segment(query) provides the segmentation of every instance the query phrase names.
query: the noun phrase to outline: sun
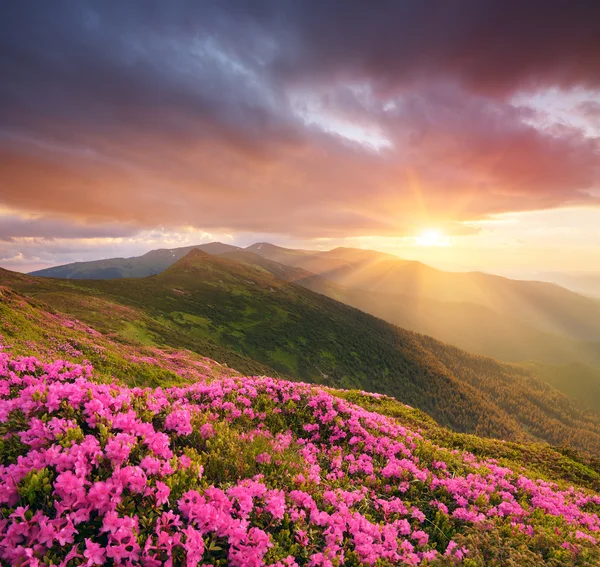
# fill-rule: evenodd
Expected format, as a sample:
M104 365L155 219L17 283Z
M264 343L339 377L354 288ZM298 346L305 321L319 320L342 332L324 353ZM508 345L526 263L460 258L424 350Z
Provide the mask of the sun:
M415 239L417 245L427 247L445 247L450 246L450 239L439 230L435 229L426 229L421 232Z

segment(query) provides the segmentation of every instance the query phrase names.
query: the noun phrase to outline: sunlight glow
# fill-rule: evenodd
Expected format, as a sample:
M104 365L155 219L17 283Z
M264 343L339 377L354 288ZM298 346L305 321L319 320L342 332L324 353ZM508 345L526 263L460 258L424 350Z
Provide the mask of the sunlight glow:
M447 247L451 245L450 239L438 230L434 229L426 229L421 232L415 239L417 245L427 247Z

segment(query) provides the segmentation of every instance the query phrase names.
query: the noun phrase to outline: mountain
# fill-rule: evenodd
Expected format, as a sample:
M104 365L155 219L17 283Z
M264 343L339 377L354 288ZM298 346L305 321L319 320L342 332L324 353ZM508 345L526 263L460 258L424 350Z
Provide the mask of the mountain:
M278 277L362 310L406 329L429 335L468 351L512 362L537 360L553 364L564 364L574 361L596 364L600 364L600 344L580 341L546 332L525 324L517 318L496 313L490 309L473 303L441 301L427 298L416 298L408 295L384 293L343 286L303 269L283 264L249 251L252 247L220 256L265 270ZM283 259L282 255L272 255Z
M166 250L154 250L140 257L79 263L42 270L32 275L78 279L105 279L123 277L141 277L160 273L194 248L216 255L224 255L260 267L257 255L272 263L262 267L278 277L295 282L408 329L431 335L465 349L509 361L539 360L548 363L580 362L597 364L600 357L600 302L548 283L513 280L481 273L456 273L440 271L418 262L404 260L392 255L369 250L338 248L325 252L288 249L263 242L252 245L245 249L218 243Z
M600 454L600 421L598 415L583 409L523 368L472 355L427 337L403 330L363 312L273 276L269 272L193 249L183 258L159 275L139 279L91 280L57 280L0 272L0 282L20 292L46 302L56 309L120 340L155 347L188 348L204 355L206 345L214 345L215 359L239 369L232 361L235 355L242 362L251 360L282 375L335 387L356 388L390 395L428 413L441 423L456 430L507 439L543 439L554 444L568 443Z
M71 349L64 358L13 355L13 343L3 340L0 355L0 499L0 564L5 565L212 565L220 567L327 565L403 565L504 567L509 565L569 567L598 565L600 558L600 462L570 449L490 440L453 433L418 411L386 396L318 387L265 377L239 376L211 360L181 352L176 368L157 378L167 352L135 357L136 379L117 368L107 385L107 376ZM105 357L124 356L122 348L63 316L61 322L70 334L99 349ZM44 315L44 311L9 292L10 314ZM48 348L58 337L51 333L30 348Z
M305 282L319 280L319 285L314 287L319 287L325 289L329 286L333 290L339 288L339 286L309 272L301 268L297 268L276 262L252 252L248 248L218 255L222 258L245 264L269 273L278 278L286 281L303 285ZM312 290L320 293L322 291ZM308 284L304 286L310 288Z
M588 273L584 272L544 272L536 275L536 279L551 282L580 294L589 296L598 300L600 299L600 273L596 272L592 272Z
M498 315L520 320L523 324L551 334L591 343L600 341L600 302L546 282L514 280L478 272L445 272L415 261L404 260L396 256L375 251L340 247L325 252L289 249L262 242L249 246L245 250L275 262L304 270L349 288L417 298L421 301L431 300L437 302L458 303L469 310L473 304L494 312L485 314L494 317ZM122 277L142 277L160 273L194 248L216 255L239 252L241 248L216 242L208 244L171 249L153 250L139 257L121 258L75 263L37 271L31 275L76 279L110 279ZM372 312L364 300L360 302L365 311ZM411 326L409 322L399 321L394 321ZM500 321L497 326L504 326L506 322ZM480 319L484 312L480 310L478 315Z
M348 248L337 248L329 251L297 254L281 248L261 244L249 248L255 253L284 264L303 269L345 286L380 293L408 295L414 298L479 305L501 315L519 319L522 323L552 334L566 336L576 340L600 342L600 302L546 282L513 280L479 272L444 272L418 262L404 260L392 255L373 251Z
M73 263L39 270L30 274L35 276L70 279L112 279L128 277L143 277L159 273L187 254L191 250L197 248L212 254L221 254L238 250L238 247L216 242L199 245L169 249L161 249L153 250L139 257L119 258Z
M337 281L336 274L350 268L353 261L370 261L376 258L394 258L398 261L406 262L407 266L414 263L390 255L374 251L368 251L356 249L344 249L348 251L355 250L354 260L349 257L340 256L326 252L288 249L267 243L257 243L246 248L246 250L276 262L294 267L301 268L307 271L333 281ZM342 247L334 250L342 251Z

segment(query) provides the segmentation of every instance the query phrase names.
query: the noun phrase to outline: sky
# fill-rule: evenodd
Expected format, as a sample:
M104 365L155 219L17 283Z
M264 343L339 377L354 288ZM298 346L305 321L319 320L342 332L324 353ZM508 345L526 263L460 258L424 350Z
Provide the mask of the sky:
M475 269L518 276L553 271L600 272L600 5L598 1L441 0L298 0L42 1L22 0L0 4L0 266L22 272L74 261L140 254L154 248L182 246L216 240L244 246L257 241L325 250L340 245L378 249L448 269Z

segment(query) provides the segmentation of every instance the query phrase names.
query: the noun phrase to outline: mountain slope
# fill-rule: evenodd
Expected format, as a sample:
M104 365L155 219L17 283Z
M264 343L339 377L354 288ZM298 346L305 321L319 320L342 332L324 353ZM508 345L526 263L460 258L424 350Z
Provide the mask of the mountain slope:
M544 331L585 341L600 341L600 303L550 283L543 282L512 280L478 272L459 273L437 270L419 262L407 261L391 255L372 251L347 248L338 248L329 251L297 254L281 248L263 244L259 246L248 247L250 251L281 263L309 271L345 286L381 293L408 295L415 298L427 298L439 301L475 304L485 307L501 315L506 315L519 319L524 323Z
M600 301L600 273L596 272L567 272L563 273L559 272L543 272L535 275L535 279L551 282L580 294L588 296Z
M165 330L164 341L170 347L186 347L196 337L288 375L333 386L352 387L389 394L429 413L441 423L457 430L510 439L540 438L555 444L565 442L600 453L600 422L597 415L583 411L564 396L521 368L474 356L429 338L406 331L352 308L248 266L194 250L160 275L146 278L97 281L63 281L15 275L11 284L26 294L32 294L81 320L110 327L117 324L118 313L115 309L101 317L88 303L100 300L127 307L144 316L143 332L125 334L123 338L147 340L149 328L155 341L159 325ZM0 280L11 283L11 273L1 272Z
M15 357L0 352L0 533L0 564L5 565L78 565L107 564L253 566L347 565L354 567L408 565L483 567L523 566L589 567L600 562L598 535L600 527L599 463L573 453L565 454L547 447L497 442L450 433L425 416L389 398L359 392L332 390L265 377L232 377L226 373L173 388L130 388L123 385L118 372L109 386L91 365Z
M107 279L125 277L142 277L159 273L195 248L261 267L281 278L299 283L308 288L353 306L405 328L430 335L470 351L514 362L533 360L555 364L578 362L597 364L600 359L600 303L550 284L514 280L478 273L455 273L439 271L418 262L403 260L393 255L367 250L340 248L325 252L287 249L267 243L258 243L243 249L220 243L168 250L156 250L136 258L106 260L67 265L39 271L35 275L76 279ZM270 265L261 266L258 256L270 261Z
M94 381L112 384L115 380L130 386L171 386L191 382L238 377L240 373L209 358L198 356L190 351L157 348L153 346L134 345L113 333L102 333L80 321L52 309L42 301L22 295L3 285L0 289L0 351L14 359L33 356L46 363L59 359L77 364L93 364ZM568 458L544 445L518 445L514 443L481 438L453 432L439 426L431 417L392 398L376 394L368 394L354 390L328 390L334 395L372 411L398 419L406 426L418 429L438 445L466 450L481 457L498 458L535 470L535 466L541 466L537 473L558 481L564 479L582 486L600 488L600 460L588 460L570 449L564 453L582 460L574 467ZM28 277L0 270L4 281L13 275L14 281ZM119 318L124 316L122 311L115 313ZM118 308L118 304L111 304L110 309Z
M0 342L4 339L10 342L13 354L32 354L52 358L62 357L71 360L83 355L87 360L93 361L97 371L109 375L118 369L121 376L125 378L131 375L133 381L127 383L134 384L138 369L129 369L132 358L154 358L158 355L158 361L165 358L164 351L185 349L213 358L246 374L265 374L278 375L274 369L217 344L205 337L192 335L184 329L171 328L159 320L150 317L142 311L122 304L110 298L84 293L67 280L56 286L53 280L38 278L0 269ZM24 295L14 289L26 290L34 294ZM105 352L118 353L122 355L106 357ZM176 363L177 355L172 362Z
M442 341L474 353L489 356L511 362L538 360L546 363L561 364L577 361L593 364L600 364L600 344L583 342L545 332L523 323L518 318L501 315L483 306L467 303L443 301L422 297L418 298L406 295L377 292L343 286L303 269L283 264L244 249L220 256L265 270L279 278L295 283L409 330L432 336Z
M547 365L537 362L532 362L527 364L534 372L554 387L595 411L600 412L600 368L588 366L576 363L561 365Z

